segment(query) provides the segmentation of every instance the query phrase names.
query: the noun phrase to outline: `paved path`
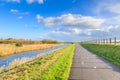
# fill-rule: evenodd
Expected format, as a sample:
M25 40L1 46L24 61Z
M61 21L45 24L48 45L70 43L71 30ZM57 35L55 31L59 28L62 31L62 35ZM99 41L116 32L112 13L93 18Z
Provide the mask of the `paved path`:
M99 57L94 54L93 54L82 47L78 44L76 46L75 53L73 59L73 61L69 77L69 80L120 80L120 68L117 67L105 60Z

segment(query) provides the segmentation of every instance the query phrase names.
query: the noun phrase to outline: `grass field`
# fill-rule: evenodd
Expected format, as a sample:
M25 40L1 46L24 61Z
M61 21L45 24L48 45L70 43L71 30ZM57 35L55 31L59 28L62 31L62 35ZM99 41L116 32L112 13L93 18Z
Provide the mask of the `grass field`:
M50 54L44 55L34 60L23 65L17 67L13 69L6 72L1 73L0 76L0 80L67 80L67 79L69 75L70 68L72 61L73 54L74 48L74 44L71 45L65 48L55 51L54 52Z
M93 44L81 44L81 45L90 51L108 60L114 64L118 66L120 66L120 45L107 45Z
M31 44L27 45L24 45L20 47L16 47L15 44L0 44L0 57L5 56L12 55L10 54L15 54L21 52L29 51L34 50L39 50L51 48L57 45L58 44L33 44L29 45Z

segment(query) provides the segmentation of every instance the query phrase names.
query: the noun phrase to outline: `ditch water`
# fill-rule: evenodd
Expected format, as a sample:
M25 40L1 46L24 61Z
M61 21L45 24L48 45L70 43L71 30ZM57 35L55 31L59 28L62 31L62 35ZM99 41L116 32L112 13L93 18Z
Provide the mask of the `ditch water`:
M64 44L66 45L56 46L54 47L49 49L41 50L32 51L24 52L16 54L11 55L6 57L0 57L0 67L5 66L6 67L7 65L8 67L10 63L16 59L29 58L33 59L39 54L48 54L56 50L66 47L68 44Z

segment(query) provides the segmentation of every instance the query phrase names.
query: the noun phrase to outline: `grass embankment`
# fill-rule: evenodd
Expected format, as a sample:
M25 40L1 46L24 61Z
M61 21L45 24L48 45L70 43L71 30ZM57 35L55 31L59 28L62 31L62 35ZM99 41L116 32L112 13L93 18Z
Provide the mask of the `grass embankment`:
M73 53L74 49L74 45L71 45L67 47L53 52L53 53L45 55L42 56L34 60L23 65L17 67L13 69L8 71L9 72L5 72L1 74L0 75L0 80L67 80L67 79L69 75L70 68L72 61Z
M41 50L51 48L57 45L58 44L32 44L24 45L20 47L15 46L15 44L0 44L0 57L4 56L8 56L9 55L18 53L28 51L37 50Z
M93 44L81 44L81 45L90 51L108 60L114 64L118 66L120 66L120 45L107 45Z
M66 50L60 58L47 69L42 75L37 78L37 80L67 80L69 76L70 66L71 68L72 59L74 51L74 49L72 45L71 47L70 47L67 49Z

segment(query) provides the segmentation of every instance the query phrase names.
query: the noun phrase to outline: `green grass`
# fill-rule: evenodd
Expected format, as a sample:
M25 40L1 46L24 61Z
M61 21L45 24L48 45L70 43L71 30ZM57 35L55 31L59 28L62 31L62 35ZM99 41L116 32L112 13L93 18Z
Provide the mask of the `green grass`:
M73 45L68 48L66 50L60 58L54 63L46 70L45 70L43 74L36 79L39 80L67 80L69 75L70 67L71 67L72 59L74 51L74 45Z
M120 66L120 45L105 45L101 44L103 45L99 44L81 44L81 45L90 51L104 58L109 61L118 66Z
M13 69L8 71L1 74L0 75L0 80L40 80L40 77L43 80L47 80L48 76L50 78L51 75L52 79L53 80L56 80L56 78L62 79L64 80L68 78L70 67L72 62L72 58L74 49L74 45L71 45L67 47L53 52L53 53L45 55L42 56L34 60L23 65L17 67ZM49 75L45 72L48 71L50 71L48 70L52 71L51 73L53 74ZM43 79L45 76L46 73L46 77L47 78ZM54 79L53 78L54 76Z

